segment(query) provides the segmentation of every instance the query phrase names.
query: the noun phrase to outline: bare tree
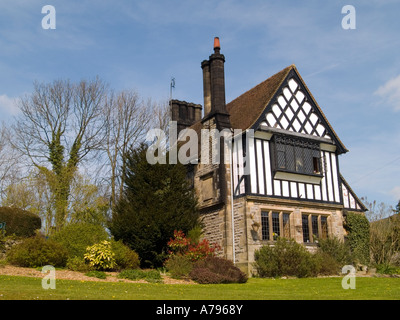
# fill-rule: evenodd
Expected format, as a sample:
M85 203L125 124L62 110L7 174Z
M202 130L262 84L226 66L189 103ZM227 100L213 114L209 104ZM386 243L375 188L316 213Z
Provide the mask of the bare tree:
M76 84L61 79L48 84L34 83L34 93L20 99L19 106L21 113L17 118L13 130L16 137L14 147L28 157L29 161L45 175L55 202L55 220L56 228L61 228L67 220L67 209L71 183L80 163L91 153L100 149L101 144L104 140L104 128L103 113L107 92L107 86L97 77L92 81L83 80Z
M104 150L107 156L107 160L110 172L109 177L111 192L111 205L114 205L122 191L123 185L123 180L125 169L125 159L130 147L135 147L143 140L152 120L151 103L144 103L135 91L130 91L126 90L119 93L110 95L106 107L105 115L106 131L106 139L104 145Z
M0 198L4 198L4 192L6 188L14 179L18 173L18 155L15 149L11 148L11 137L9 130L4 122L0 128Z
M370 249L372 261L377 264L389 264L394 262L393 259L397 256L400 249L400 217L393 208L392 206L388 206L381 202L378 205L376 201L370 202L365 198L362 199L368 209L367 216L371 223L370 226Z

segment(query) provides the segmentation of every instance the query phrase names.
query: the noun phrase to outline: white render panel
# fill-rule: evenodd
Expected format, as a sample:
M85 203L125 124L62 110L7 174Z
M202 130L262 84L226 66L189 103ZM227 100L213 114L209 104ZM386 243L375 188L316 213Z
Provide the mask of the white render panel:
M330 152L332 164L332 169L333 181L335 200L336 202L340 202L339 183L338 178L337 165L336 158L335 154L331 153Z
M238 184L238 159L237 146L237 142L234 141L232 151L232 159L233 157L232 164L232 168L233 184L233 188L234 192L237 188Z
M261 194L265 194L265 190L264 173L264 166L262 150L262 141L258 139L256 141L256 148L255 150L257 154L256 153L257 161L258 181L259 193Z
M307 193L307 198L312 200L314 199L314 195L313 186L312 184L308 184L306 185Z
M254 143L254 139L249 139L248 141L249 147L248 145L249 150L250 170L250 188L251 193L257 193L257 185L256 166L255 156Z
M244 174L243 149L241 140L239 140L238 142L237 140L237 145L238 163L238 169L239 181L243 176ZM242 179L239 186L239 192L240 194L244 194L245 192L245 183L243 179Z
M345 185L342 182L342 189L343 199L343 203L345 208L349 208L349 193Z
M349 194L350 202L350 208L355 209L356 209L356 203L354 197L353 198L352 194Z
M314 190L315 200L321 200L321 189L320 185L314 185Z
M281 187L280 180L274 180L274 194L275 196L279 196L283 195L281 193Z
M300 183L298 184L299 188L299 198L306 198L306 196L305 185L302 183Z
M296 198L298 197L297 192L297 183L295 182L290 182L290 191L291 197Z
M272 171L270 157L269 142L267 141L263 141L264 147L264 158L265 170L266 182L266 186L267 190L266 191L267 195L272 195Z
M282 181L282 196L287 197L289 197L289 182L287 181Z
M328 197L329 201L334 201L334 194L332 181L331 166L330 157L330 153L326 152L325 152L326 170L327 185Z
M323 201L328 201L327 191L326 180L326 169L325 171L326 165L326 160L324 154L325 153L321 151L321 162L323 174L324 176L321 182L321 186L322 198Z

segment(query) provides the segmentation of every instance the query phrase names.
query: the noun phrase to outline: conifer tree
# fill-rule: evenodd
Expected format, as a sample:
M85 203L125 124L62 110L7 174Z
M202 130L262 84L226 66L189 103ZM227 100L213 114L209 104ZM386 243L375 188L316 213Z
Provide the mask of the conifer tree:
M195 193L187 178L186 167L181 164L149 164L146 159L147 146L143 144L128 154L126 161L126 170L124 180L124 191L114 210L110 225L110 231L116 240L121 240L139 254L142 267L157 267L162 265L163 260L166 256L168 248L167 243L173 236L175 230L181 230L186 233L198 224L199 218Z

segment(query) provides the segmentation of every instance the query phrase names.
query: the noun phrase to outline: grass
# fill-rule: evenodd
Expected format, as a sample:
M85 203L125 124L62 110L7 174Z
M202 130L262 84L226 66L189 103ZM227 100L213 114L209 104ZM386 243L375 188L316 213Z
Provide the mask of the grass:
M56 280L56 289L43 289L41 285L42 278L12 276L0 276L0 300L142 300L284 300L393 300L400 300L400 278L356 278L356 289L343 289L341 283L342 277L322 278L290 279L266 279L252 278L245 284L195 285L187 285L151 283L145 284L140 283L106 282L63 280Z

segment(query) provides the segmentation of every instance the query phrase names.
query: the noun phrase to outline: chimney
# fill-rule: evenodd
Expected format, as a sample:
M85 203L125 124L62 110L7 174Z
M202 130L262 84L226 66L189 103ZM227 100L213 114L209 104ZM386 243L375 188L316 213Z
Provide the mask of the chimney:
M201 66L203 70L203 85L204 105L204 115L208 115L211 111L211 87L210 68L210 64L208 60L204 60L201 65Z
M182 130L191 126L196 122L201 120L202 106L200 105L174 99L170 101L171 107L171 121L177 121L177 128L178 134Z
M229 115L226 109L225 94L224 65L225 59L224 55L220 53L220 41L218 37L214 37L214 53L210 55L209 59L202 62L201 66L203 70L203 79L204 101L204 116L203 120L216 116L217 120L222 128L230 127Z

